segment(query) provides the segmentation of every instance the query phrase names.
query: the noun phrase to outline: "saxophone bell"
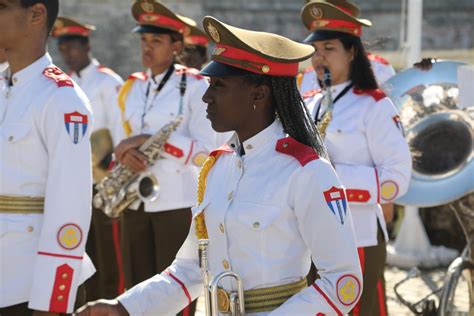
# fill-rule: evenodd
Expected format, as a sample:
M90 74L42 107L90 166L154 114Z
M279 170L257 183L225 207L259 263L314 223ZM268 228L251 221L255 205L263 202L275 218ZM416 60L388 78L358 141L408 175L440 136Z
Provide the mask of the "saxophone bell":
M146 172L141 174L136 183L137 187L137 191L138 197L142 202L152 202L156 200L159 194L160 190L159 182L153 173L149 172Z

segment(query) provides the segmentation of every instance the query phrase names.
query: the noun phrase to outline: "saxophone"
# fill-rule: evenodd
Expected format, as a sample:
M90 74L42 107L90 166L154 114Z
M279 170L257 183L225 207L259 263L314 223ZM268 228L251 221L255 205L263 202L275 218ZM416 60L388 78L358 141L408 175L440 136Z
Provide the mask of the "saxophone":
M155 176L150 172L135 173L126 166L119 163L96 185L97 192L93 199L93 204L95 208L102 209L106 215L112 218L116 218L130 205L139 199L144 202L153 202L157 197L159 193L159 183ZM139 148L146 158L147 164L151 165L160 158L166 143L171 135L183 121L180 115L177 119L167 124L160 130L143 144Z
M324 69L323 86L324 84L325 95L323 101L326 108L326 111L323 116L321 120L318 124L318 128L323 140L325 138L326 130L329 124L332 120L333 104L333 99L331 91L331 74L328 68L325 67Z

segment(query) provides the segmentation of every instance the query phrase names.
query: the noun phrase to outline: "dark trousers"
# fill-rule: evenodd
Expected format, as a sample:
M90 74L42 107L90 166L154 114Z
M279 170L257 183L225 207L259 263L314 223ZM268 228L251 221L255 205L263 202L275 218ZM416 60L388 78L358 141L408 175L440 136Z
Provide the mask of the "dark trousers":
M2 308L0 308L0 316L32 316L34 311L28 308L28 302ZM81 285L78 289L76 297L76 301L74 310L76 310L87 302L86 299L85 286ZM60 314L63 315L70 315L68 314Z
M97 271L91 278L86 281L85 285L86 287L87 301L93 301L101 298L110 299L117 297L120 293L120 288L124 287L119 285L121 280L123 284L123 275L120 274L119 264L121 256L119 238L120 234L119 229L119 219L112 219L105 215L101 210L93 208L90 228L86 245L86 251L94 264Z
M190 208L151 213L144 212L143 202L138 211L130 210L125 210L122 225L122 242L125 280L125 284L128 289L141 282L165 270L174 260L178 251L185 240L189 232L192 217ZM195 307L195 301L188 309L182 311L182 315L194 315Z
M378 244L375 246L358 248L360 262L361 264L363 276L363 292L359 301L350 314L356 316L386 316L387 312L385 290L385 283L384 274L386 259L386 244L382 230L379 226L377 236Z

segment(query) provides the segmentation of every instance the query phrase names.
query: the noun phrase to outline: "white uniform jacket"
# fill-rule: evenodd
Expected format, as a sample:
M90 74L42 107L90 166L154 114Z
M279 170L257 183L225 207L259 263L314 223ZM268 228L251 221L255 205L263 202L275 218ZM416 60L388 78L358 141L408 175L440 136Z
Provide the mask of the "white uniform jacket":
M388 61L379 56L374 54L368 53L367 55L371 63L372 69L378 84L380 86L396 74L394 69ZM316 74L313 67L309 67L300 74L299 73L300 79L299 89L302 96L303 96L308 92L312 90L317 90L321 88L319 85Z
M333 117L327 128L325 142L331 160L346 190L346 194L352 211L355 231L359 248L377 245L377 217L387 238L386 227L380 203L388 203L403 195L407 191L410 179L412 166L411 156L408 145L403 136L403 131L398 114L391 100L387 98L381 90L372 90L362 91L352 88L334 104ZM324 93L317 93L312 96L307 94L305 101L310 112L314 118ZM351 82L347 82L331 87L333 100ZM321 118L326 109L322 107L319 111L319 118Z
M194 217L201 212L205 212L209 241L209 261L211 277L225 271L233 271L241 276L245 290L254 289L289 283L305 278L309 270L312 256L321 278L289 299L278 308L269 313L257 313L257 315L341 315L348 312L358 300L362 287L362 279L350 212L345 200L344 192L336 174L328 161L318 158L314 150L284 135L280 121L275 121L272 125L243 143L246 155L240 156L238 137L233 137L227 145L218 150L222 153L208 175L203 203L193 209ZM172 265L164 272L139 284L118 298L131 315L173 315L202 293L203 287L198 260L198 244L193 220L189 234ZM237 290L228 279L222 281L221 286L228 290Z
M172 134L165 147L164 157L148 168L158 179L160 186L160 192L158 198L153 202L145 204L145 211L150 212L163 211L190 207L195 204L197 180L200 165L204 162L209 152L216 146L215 134L206 116L206 107L202 99L208 85L207 80L198 74L197 70L175 65L176 69L158 94L156 94L156 89L166 73L151 77L151 71L132 75L128 80L135 80L126 98L123 118L129 125L133 135L144 134L155 134L166 124L178 118L181 100L180 87L183 73L186 81L186 89L182 99L182 112L183 120L177 130Z
M71 79L52 63L51 57L47 54L14 75L9 86L8 69L0 77L0 196L45 197L44 214L21 214L0 212L0 308L29 301L30 309L67 313L72 312L75 303L77 287L94 273L93 265L84 252L91 216L91 160L89 137L92 123L90 108L87 98Z
M123 83L122 78L112 70L100 64L96 59L92 59L91 63L78 73L74 72L70 74L71 78L77 83L89 98L94 115L94 124L91 133L104 128L110 131L114 145L118 144L125 136L121 123L121 115L118 103L118 93Z

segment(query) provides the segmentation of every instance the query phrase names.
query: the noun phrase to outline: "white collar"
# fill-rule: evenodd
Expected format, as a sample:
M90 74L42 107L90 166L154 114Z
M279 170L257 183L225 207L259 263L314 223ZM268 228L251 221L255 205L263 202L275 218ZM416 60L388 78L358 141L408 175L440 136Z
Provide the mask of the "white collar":
M14 86L17 85L22 84L26 82L35 77L35 75L42 74L44 69L51 65L52 61L51 57L50 57L49 53L44 53L46 54L26 67L14 74L13 73L12 82ZM9 68L8 71L9 73Z

